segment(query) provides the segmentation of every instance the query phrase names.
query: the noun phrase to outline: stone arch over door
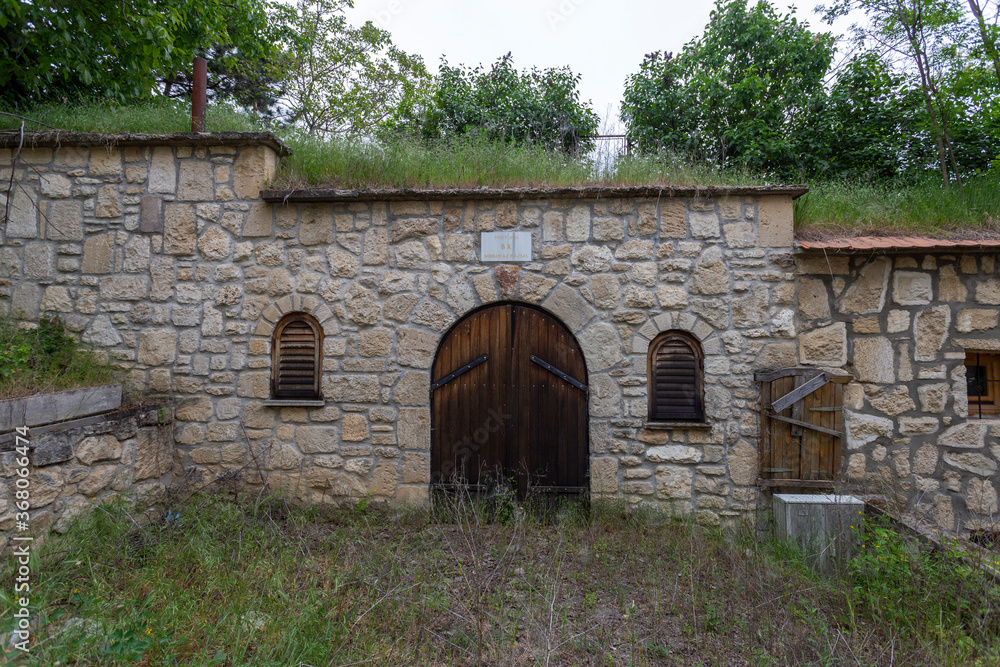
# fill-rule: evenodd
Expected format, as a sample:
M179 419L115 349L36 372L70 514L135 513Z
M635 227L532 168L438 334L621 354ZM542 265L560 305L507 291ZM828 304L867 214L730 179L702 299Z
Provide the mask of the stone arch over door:
M512 481L521 497L532 487L555 493L583 492L589 488L589 435L587 369L583 351L572 332L557 317L537 306L512 302L501 302L482 307L465 315L441 339L431 372L431 484L446 486L458 482L481 488L499 477Z

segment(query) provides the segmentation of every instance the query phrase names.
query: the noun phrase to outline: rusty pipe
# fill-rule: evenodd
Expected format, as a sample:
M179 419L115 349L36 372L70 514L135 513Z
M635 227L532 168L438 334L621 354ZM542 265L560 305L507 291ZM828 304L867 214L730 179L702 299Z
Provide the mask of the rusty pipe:
M204 132L206 125L207 81L207 60L200 57L195 57L193 64L192 114L192 132Z

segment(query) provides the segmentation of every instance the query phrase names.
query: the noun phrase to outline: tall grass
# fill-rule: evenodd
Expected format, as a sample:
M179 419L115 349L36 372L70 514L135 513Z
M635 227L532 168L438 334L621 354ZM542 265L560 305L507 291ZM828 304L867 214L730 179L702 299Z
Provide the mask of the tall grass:
M0 398L10 398L44 392L122 382L124 375L123 371L108 365L107 355L90 349L68 334L60 318L44 316L35 324L28 325L11 316L2 316L0 320Z
M346 188L424 188L527 187L660 185L671 186L715 185L757 185L764 181L754 175L742 172L721 172L706 165L692 165L672 157L620 157L609 167L587 155L569 155L535 146L499 143L482 140L457 140L430 145L407 139L378 142L353 139L323 139L289 132L282 137L294 151L279 174L276 187L324 186Z
M19 129L23 123L25 131L45 131L55 128L68 131L110 133L138 133L159 134L191 131L191 112L189 103L177 100L164 99L124 106L106 102L75 105L46 104L23 110L0 107L0 129ZM232 131L257 132L268 128L265 124L229 106L212 104L208 107L206 117L206 129L210 132Z
M278 178L280 187L324 185L345 188L442 188L451 187L572 185L588 181L590 165L586 161L536 147L475 141L462 141L430 146L404 139L387 142L376 142L357 139L322 139L295 133L283 137L293 151Z
M209 105L207 121L208 131L273 131L294 150L286 157L272 186L278 188L330 187L343 189L607 186L675 186L716 185L745 186L773 184L766 176L738 170L724 170L668 155L611 157L607 154L571 155L530 146L459 140L431 145L405 138L377 140L309 136L293 128L279 128L224 105ZM810 183L810 192L795 202L795 217L800 233L860 233L995 234L1000 228L1000 176L988 174L968 179L963 192L944 189L934 178L878 183L823 181ZM73 131L157 133L184 132L190 130L190 106L171 99L124 107L105 103L72 106L46 105L27 110L2 109L39 122L24 122L26 130L47 130L50 126ZM0 129L21 127L22 118L0 115Z
M854 233L871 232L884 234L896 231L903 233L945 234L963 231L968 234L995 233L1000 229L1000 178L994 175L982 175L968 180L964 185L964 192L953 186L948 190L931 177L914 183L902 181L876 184L833 181L810 184L810 191L795 201L795 223L798 228L815 227L825 230Z
M454 502L441 512L386 509L364 503L340 509L290 508L278 497L257 497L234 503L213 492L150 509L142 516L124 505L105 505L60 537L51 537L32 566L33 648L22 664L179 665L599 665L732 664L999 665L996 615L1000 612L998 583L963 562L926 554L897 536L879 535L892 558L867 557L838 578L822 578L810 571L801 555L783 543L758 542L749 528L706 528L650 510L639 511L614 503L595 503L590 509L537 516L511 498L485 504ZM3 562L1 568L0 631L10 628L15 564Z

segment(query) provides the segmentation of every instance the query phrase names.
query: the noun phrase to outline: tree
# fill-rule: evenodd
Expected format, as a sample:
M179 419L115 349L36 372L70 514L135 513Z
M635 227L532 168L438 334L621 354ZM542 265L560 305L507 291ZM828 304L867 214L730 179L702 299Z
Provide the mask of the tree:
M855 10L863 11L867 20L865 25L855 25L853 29L859 43L871 42L883 51L897 54L907 61L917 81L937 152L937 160L944 186L949 186L954 180L961 189L961 174L952 138L951 125L951 101L941 84L944 74L961 59L968 29L958 0L838 0L835 4L825 10L829 21Z
M223 41L212 41L209 46L197 48L198 55L207 59L208 75L208 100L232 102L245 109L266 117L274 116L279 98L285 93L284 81L287 76L288 58L281 45L290 41L292 37L290 23L291 9L283 4L266 0L255 0L225 6L226 18L226 33ZM180 70L161 72L157 84L165 97L190 98L192 87L191 63L187 62ZM190 41L198 41L198 35L189 33L185 37Z
M655 144L696 156L702 156L720 167L744 167L788 177L802 171L794 138L807 124L811 109L823 94L823 79L833 55L833 38L828 34L813 34L791 14L780 16L763 0L750 8L746 0L718 0L704 34L686 45L676 60L647 58L642 69L627 80L623 111L631 138L648 147Z
M949 134L956 161L964 178L993 169L1000 173L1000 84L992 67L981 61L970 61L945 72L940 82L941 90L948 104Z
M914 167L921 159L919 141L915 139L919 132L919 120L911 92L904 77L874 51L865 51L854 56L839 68L824 100L797 142L797 146L812 163L808 172L812 177L845 178L868 181L890 179Z
M286 46L288 75L285 81L286 93L281 102L286 108L285 121L300 126L310 134L354 134L373 135L392 120L401 107L406 108L430 79L420 56L408 54L393 45L389 33L368 22L359 28L349 26L344 15L344 9L353 5L349 0L299 0L290 18L292 38Z
M509 53L499 59L488 69L478 66L471 68L460 66L454 67L443 61L432 101L420 130L425 139L434 139L462 137L484 138L491 141L516 142L538 145L551 149L574 150L592 145L591 135L596 133L600 119L587 103L581 102L578 87L580 77L566 66L518 72Z
M687 155L697 152L698 120L690 89L684 84L684 73L679 59L669 52L653 52L645 56L638 72L629 76L625 84L625 90L620 114L629 129L630 138L638 151L648 153L667 149Z
M273 48L255 26L267 24L263 4L257 0L89 0L85 3L71 0L0 0L0 82L6 101L21 104L97 97L125 102L151 97L158 78L189 69L193 56L213 43L232 45L238 42L242 51L257 56ZM233 40L237 28L243 32L240 40Z
M967 0L976 23L983 50L992 62L998 81L1000 81L1000 54L997 47L997 42L1000 37L1000 26L997 25L997 21L1000 16L1000 2L993 1L994 9L992 23L988 22L986 18L990 0Z

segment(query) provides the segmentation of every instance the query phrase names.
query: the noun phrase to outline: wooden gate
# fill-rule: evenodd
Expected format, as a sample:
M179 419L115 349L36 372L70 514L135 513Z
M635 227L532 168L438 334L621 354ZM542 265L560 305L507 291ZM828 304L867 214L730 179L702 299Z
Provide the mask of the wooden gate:
M432 370L431 398L432 416L432 442L431 459L432 485L441 486L464 482L479 490L498 475L513 482L522 498L529 486L546 492L573 493L586 491L589 464L587 373L583 355L572 333L558 320L541 309L521 304L497 304L475 311L458 322L442 340Z
M755 379L761 383L761 410L760 485L770 487L832 487L839 476L842 465L841 445L843 385L853 378L848 375L840 375L816 369L792 368L769 373L757 374Z

